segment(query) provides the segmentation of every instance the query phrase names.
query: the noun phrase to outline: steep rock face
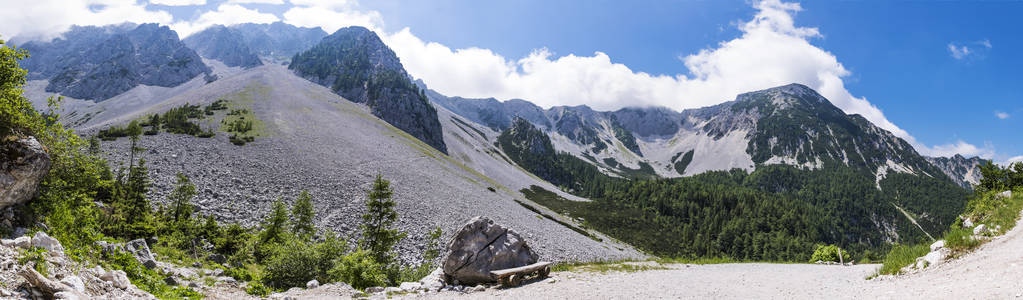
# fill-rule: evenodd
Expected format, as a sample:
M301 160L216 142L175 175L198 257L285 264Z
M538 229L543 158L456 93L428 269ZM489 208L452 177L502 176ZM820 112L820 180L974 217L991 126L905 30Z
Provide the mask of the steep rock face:
M637 108L634 107L630 108L624 108L610 113L623 128L640 136L669 136L678 132L681 118L680 114L667 108L663 107Z
M989 161L978 157L966 158L958 154L951 157L925 157L928 161L939 169L959 185L965 188L972 189L973 185L978 184L982 176L978 166Z
M301 52L310 49L329 34L318 27L314 28L299 27L281 22L277 22L269 24L259 24L249 23L233 25L229 28L239 31L246 46L259 56L284 61Z
M44 43L28 43L25 48L33 53L38 52L42 55L26 58L26 67L50 65L32 73L32 79L51 79L46 91L81 99L100 101L113 97L139 85L170 87L176 86L210 70L196 53L184 45L178 38L177 34L168 27L155 24L142 24L130 30L124 30L125 25L102 28L77 28L61 39Z
M200 32L194 34L183 40L186 45L194 50L203 57L219 60L228 66L235 67L243 67L247 68L262 65L262 63L257 55L246 45L241 32L221 25L214 25Z
M33 198L37 191L38 185L49 170L51 162L49 156L38 141L34 138L25 138L12 141L6 141L0 142L0 208L25 202Z
M373 32L361 27L345 27L325 38L310 50L295 56L288 69L295 70L298 75L317 83L331 88L334 92L353 102L364 103L371 108L373 114L446 154L446 149L436 111L419 88L412 83L397 57Z
M528 121L522 118L516 118L508 129L504 130L498 138L497 144L505 151L509 158L541 178L551 178L556 171L556 152L548 136Z

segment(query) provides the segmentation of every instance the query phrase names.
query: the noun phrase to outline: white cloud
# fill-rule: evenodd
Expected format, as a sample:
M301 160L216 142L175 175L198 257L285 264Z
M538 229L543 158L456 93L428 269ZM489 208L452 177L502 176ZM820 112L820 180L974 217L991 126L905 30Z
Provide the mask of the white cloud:
M951 56L956 59L963 59L972 52L966 45L961 46L957 46L953 43L949 43L947 46Z
M17 36L30 39L50 39L69 29L71 25L101 25L118 24L126 22L143 23L152 22L168 24L173 20L172 15L164 11L146 9L145 5L132 0L33 0L30 5L18 5L17 9L4 8L0 10L0 32L5 40Z
M229 0L225 3L232 4L273 4L280 5L285 3L284 0Z
M1019 162L1023 162L1023 155L1019 156L1017 156L1010 158L1003 163L1001 164L1004 165L1009 165L1013 163Z
M1011 117L1012 116L1008 113L999 111L995 111L995 116L1000 119L1007 119Z
M212 25L232 25L242 23L271 23L279 20L279 18L272 14L259 12L259 10L249 9L237 4L223 4L213 11L208 11L202 14L194 20L190 21L180 21L172 24L171 28L178 32L179 36L183 38L202 30Z
M987 48L990 49L992 48L992 45L990 41L991 40L985 39L979 42L978 43Z
M936 145L927 149L931 152L924 155L949 157L958 154L968 157L978 156L986 159L990 159L996 155L993 145L987 144L983 147L979 147L961 140L956 141L958 142L941 145Z
M285 22L299 27L320 27L329 34L343 27L354 26L362 26L378 32L382 32L383 20L380 14L376 11L362 12L357 10L358 3L353 1L310 0L289 0L294 6L286 11L283 15Z
M600 110L611 110L629 106L666 106L677 110L707 106L734 99L737 94L796 82L812 87L848 113L859 113L879 126L905 138L913 138L886 119L880 110L861 97L855 97L845 89L842 78L850 74L832 54L811 44L809 39L821 36L817 29L795 26L793 15L802 9L798 4L769 0L756 3L757 13L751 21L739 24L742 36L682 58L689 71L688 75L654 75L634 71L622 64L612 63L607 54L597 52L590 56L569 55L557 57L542 48L514 62L484 49L473 48L453 50L440 44L422 42L407 29L385 37L388 44L395 50L410 73L423 80L431 87L445 94L471 97L524 98L544 107L585 104Z
M175 6L190 6L205 5L207 0L149 0L150 4L158 5Z

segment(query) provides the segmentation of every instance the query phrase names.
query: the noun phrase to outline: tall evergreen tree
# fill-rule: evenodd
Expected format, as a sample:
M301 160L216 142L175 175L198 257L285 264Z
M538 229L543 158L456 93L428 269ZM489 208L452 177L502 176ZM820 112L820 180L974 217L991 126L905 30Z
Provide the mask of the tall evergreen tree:
M310 238L315 232L314 218L315 214L313 205L311 201L311 197L307 191L302 191L292 208L292 230L295 235L305 239Z
M187 221L191 218L194 208L191 202L192 198L196 195L195 186L190 180L190 179L179 172L177 175L177 181L174 189L168 198L171 202L172 208L173 221L176 223L183 221Z
M361 245L363 249L370 251L376 261L384 265L390 264L393 260L392 247L405 236L400 231L391 228L399 216L394 209L395 203L392 198L393 192L390 187L390 183L378 174L366 201L367 213L362 216L364 222L360 225L362 232L362 241Z

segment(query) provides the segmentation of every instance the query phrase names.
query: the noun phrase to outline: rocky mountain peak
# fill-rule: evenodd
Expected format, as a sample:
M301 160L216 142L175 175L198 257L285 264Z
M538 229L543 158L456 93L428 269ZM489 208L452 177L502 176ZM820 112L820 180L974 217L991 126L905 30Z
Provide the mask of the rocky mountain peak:
M346 27L338 30L310 49L294 56L289 66L297 75L324 86L330 87L334 92L353 102L364 103L371 108L373 114L387 122L441 151L446 153L446 146L443 141L441 125L437 117L436 109L430 104L422 90L414 84L404 69L395 53L373 32L363 27Z
M262 65L262 63L257 54L249 48L245 42L241 32L222 25L214 25L200 32L194 34L183 40L184 43L204 57L218 60L231 67L243 67L247 68Z

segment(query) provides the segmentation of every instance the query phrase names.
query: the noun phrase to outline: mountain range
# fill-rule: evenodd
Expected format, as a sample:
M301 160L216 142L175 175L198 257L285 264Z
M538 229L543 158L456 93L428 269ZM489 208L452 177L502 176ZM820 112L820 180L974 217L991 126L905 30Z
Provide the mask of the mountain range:
M817 242L859 244L871 249L923 237L955 221L953 212L965 205L965 191L979 179L980 157L931 158L920 155L909 143L856 114L847 114L808 86L793 84L740 94L734 100L708 107L678 111L662 106L599 111L583 106L542 108L526 100L473 99L444 96L408 74L397 55L372 31L359 27L342 28L329 35L320 29L277 23L214 26L181 40L170 28L153 24L74 27L57 40L21 44L33 55L21 65L30 71L27 93L38 105L49 94L70 97L63 115L65 123L89 134L187 104L206 105L222 100L260 122L255 139L243 146L231 145L224 115L216 112L199 121L199 126L219 133L211 139L160 133L143 139L155 178L154 199L166 197L174 173L182 172L198 183L200 206L224 219L253 222L252 212L301 188L309 189L322 213L318 223L343 232L350 231L368 178L379 173L394 180L400 210L410 233L423 234L433 226L453 226L474 215L486 214L512 225L537 242L540 253L548 257L633 258L644 255L617 239L646 250L676 247L635 240L592 217L584 220L570 217L579 203L605 203L649 182L703 188L714 186L748 190L755 199L773 199L799 209L801 218L819 218L807 226L816 233L798 238L807 245ZM110 160L123 161L124 140L103 144ZM636 203L661 217L681 217L662 204ZM543 191L574 205L531 197ZM699 250L708 255L736 253ZM677 237L696 238L680 229ZM736 211L731 215L750 217L749 212ZM773 229L749 225L752 231Z

